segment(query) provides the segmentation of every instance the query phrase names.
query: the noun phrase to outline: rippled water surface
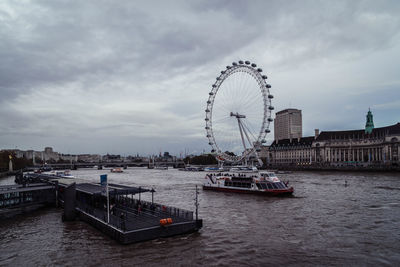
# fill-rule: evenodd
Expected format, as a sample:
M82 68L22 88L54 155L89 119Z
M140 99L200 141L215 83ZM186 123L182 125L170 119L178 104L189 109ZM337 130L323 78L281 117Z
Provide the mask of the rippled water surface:
M148 265L188 266L192 265L252 266L284 264L289 265L369 265L400 265L400 174L319 172L295 172L280 175L281 180L289 180L296 190L293 198L269 198L264 196L204 191L200 190L200 206L199 215L204 221L204 225L200 232L188 235L156 240L130 245L120 245L84 222L77 221L65 223L61 221L61 210L53 208L40 210L27 215L0 222L0 265L34 266L51 265L87 266L102 265ZM166 170L150 170L142 168L130 168L121 174L111 173L107 170L80 170L71 172L77 177L94 181L99 181L99 174L108 173L110 182L153 187L157 190L155 201L194 211L195 184L201 186L205 173L183 172L172 169ZM0 184L12 183L13 177L0 179Z

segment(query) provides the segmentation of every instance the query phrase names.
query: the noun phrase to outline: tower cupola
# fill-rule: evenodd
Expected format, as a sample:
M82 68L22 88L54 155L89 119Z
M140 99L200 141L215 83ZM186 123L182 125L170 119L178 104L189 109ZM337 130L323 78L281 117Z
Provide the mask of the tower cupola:
M368 114L367 112L366 118L365 133L367 134L371 134L373 129L374 129L373 117L372 113L369 108Z

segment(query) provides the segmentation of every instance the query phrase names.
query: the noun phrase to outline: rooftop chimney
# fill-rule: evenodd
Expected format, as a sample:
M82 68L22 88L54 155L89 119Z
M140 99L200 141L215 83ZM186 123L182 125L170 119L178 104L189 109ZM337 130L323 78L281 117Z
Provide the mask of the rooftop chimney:
M315 140L319 135L319 129L315 129Z

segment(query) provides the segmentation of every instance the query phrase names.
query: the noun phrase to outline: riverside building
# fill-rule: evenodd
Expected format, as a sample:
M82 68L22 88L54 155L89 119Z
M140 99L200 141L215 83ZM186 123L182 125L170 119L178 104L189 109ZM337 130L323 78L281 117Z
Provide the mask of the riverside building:
M276 117L274 121L274 140L276 141L286 139L293 139L302 137L302 115L301 110L295 109L286 109L276 113Z
M267 161L272 165L314 165L339 167L344 166L400 166L399 158L400 132L400 123L384 127L374 128L372 112L368 110L365 129L342 131L322 131L321 134L317 128L315 131L315 135L311 137L296 138L279 140L275 140L268 149L269 153Z

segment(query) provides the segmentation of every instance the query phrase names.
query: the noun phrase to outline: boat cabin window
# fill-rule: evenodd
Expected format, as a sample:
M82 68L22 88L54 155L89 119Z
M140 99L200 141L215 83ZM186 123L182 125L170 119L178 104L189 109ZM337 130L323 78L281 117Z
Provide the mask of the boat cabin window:
M286 188L284 184L281 182L277 183L278 185L281 189L285 189Z
M275 184L277 183L272 183L272 185L274 189L278 189L277 185Z
M267 185L268 189L273 189L272 185L269 183Z

